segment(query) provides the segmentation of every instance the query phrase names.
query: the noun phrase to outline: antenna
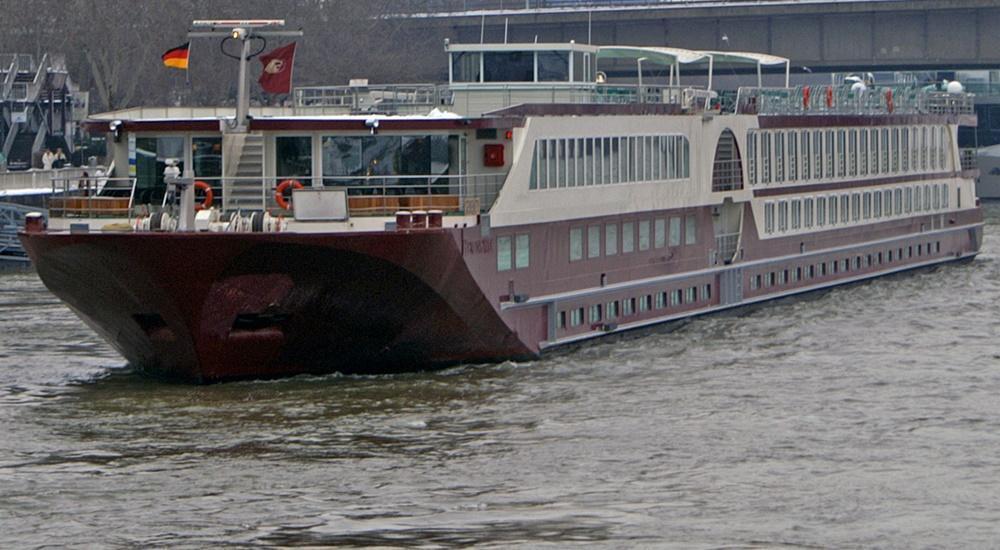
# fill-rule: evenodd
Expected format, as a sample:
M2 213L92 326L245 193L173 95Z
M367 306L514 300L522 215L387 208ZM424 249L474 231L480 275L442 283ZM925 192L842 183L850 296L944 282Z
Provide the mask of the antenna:
M247 123L249 116L249 95L247 91L247 61L257 53L250 55L250 42L254 39L266 39L266 37L298 37L304 35L301 30L292 31L286 30L259 30L261 29L285 26L285 20L281 19L268 20L264 19L250 19L246 20L194 20L191 27L205 30L193 30L188 32L188 38L220 38L237 40L243 42L240 57L238 92L235 126L234 131L245 132L248 127Z

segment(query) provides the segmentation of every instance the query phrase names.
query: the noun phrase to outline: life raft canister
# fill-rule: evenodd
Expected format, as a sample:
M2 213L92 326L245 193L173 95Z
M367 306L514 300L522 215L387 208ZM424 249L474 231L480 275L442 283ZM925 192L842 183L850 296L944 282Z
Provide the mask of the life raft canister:
M212 207L214 199L214 193L210 185L203 181L195 181L194 185L196 190L200 189L204 191L205 197L201 203L196 204L195 209L197 211L201 211Z
M826 89L826 104L828 108L833 108L833 99L834 95L832 86L828 86Z
M804 86L802 92L802 104L804 109L809 109L809 106L811 94L811 90L809 86Z
M887 89L885 94L887 109L889 113L893 113L894 109L893 93L891 89Z
M279 184L276 188L274 197L275 201L283 210L290 210L290 205L284 196L284 192L290 187L297 189L301 189L304 187L298 180L290 179L286 179Z

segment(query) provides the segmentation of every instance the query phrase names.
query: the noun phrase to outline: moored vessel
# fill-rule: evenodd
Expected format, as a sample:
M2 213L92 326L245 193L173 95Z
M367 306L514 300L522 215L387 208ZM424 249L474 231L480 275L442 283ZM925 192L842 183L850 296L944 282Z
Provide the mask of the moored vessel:
M956 141L958 126L975 124L971 96L898 87L789 86L787 59L762 54L616 46L537 44L447 44L449 84L298 88L292 106L232 111L193 108L137 109L97 115L87 124L111 132L116 159L136 172L116 174L98 195L53 197L48 230L26 232L21 237L45 284L136 366L146 371L198 381L330 372L379 373L474 361L535 357L553 347L635 328L973 256L981 249L982 217L974 190L975 166ZM757 70L757 84L728 91L713 89L713 71L723 64L745 64ZM609 83L607 76L634 70L638 84ZM643 64L662 68L662 81L643 81ZM177 159L183 178L163 177L168 159ZM767 68L775 68L784 85L763 87Z

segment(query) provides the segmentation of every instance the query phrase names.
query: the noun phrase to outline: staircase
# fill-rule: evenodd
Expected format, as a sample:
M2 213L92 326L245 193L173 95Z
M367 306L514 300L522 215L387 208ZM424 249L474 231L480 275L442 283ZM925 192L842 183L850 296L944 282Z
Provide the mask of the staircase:
M227 162L224 172L226 178L223 195L224 199L223 207L225 211L245 210L243 211L264 210L268 197L267 191L264 186L264 173L263 136L259 134L230 134L223 139L230 141L229 147L224 148L230 159L235 159L235 163Z

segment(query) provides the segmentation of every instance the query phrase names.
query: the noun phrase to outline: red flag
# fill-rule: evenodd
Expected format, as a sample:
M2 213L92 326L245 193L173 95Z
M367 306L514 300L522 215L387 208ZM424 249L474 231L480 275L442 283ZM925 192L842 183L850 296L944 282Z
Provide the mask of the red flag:
M292 73L296 43L293 42L285 46L279 47L259 57L263 67L262 73L259 79L259 83L264 91L274 94L291 93Z

